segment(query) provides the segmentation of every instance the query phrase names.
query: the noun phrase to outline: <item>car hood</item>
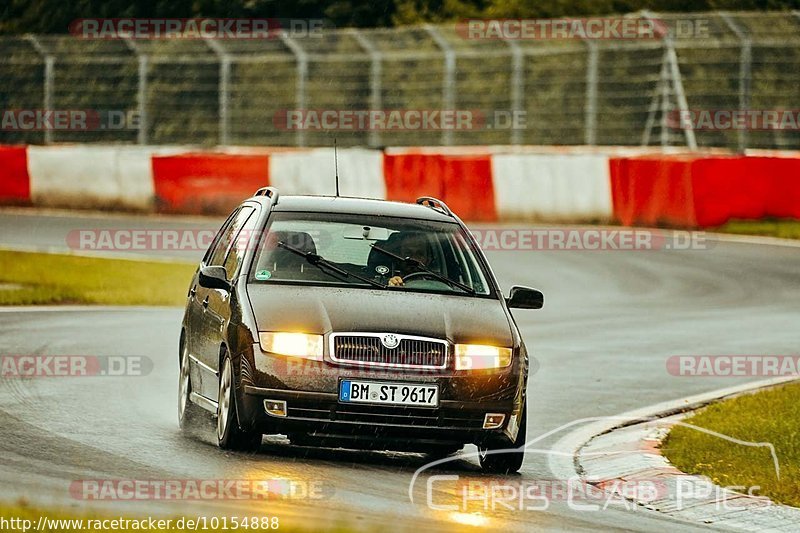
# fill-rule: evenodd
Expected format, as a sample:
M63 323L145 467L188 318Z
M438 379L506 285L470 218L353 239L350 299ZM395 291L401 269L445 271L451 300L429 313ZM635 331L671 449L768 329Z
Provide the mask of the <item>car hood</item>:
M259 331L294 331L323 334L331 332L388 332L448 339L455 343L471 342L507 346L513 346L511 325L499 300L486 298L429 294L399 290L378 290L350 288L333 288L270 284L249 284L247 290Z

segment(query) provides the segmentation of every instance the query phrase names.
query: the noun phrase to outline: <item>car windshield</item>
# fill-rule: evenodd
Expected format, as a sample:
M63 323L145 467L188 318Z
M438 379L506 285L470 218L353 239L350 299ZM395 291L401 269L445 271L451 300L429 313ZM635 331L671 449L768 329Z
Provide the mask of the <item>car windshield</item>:
M462 228L456 223L440 222L387 217L346 214L275 212L272 216L250 272L250 281L256 283L295 282L315 285L342 284L397 290L486 295L491 294L487 278Z

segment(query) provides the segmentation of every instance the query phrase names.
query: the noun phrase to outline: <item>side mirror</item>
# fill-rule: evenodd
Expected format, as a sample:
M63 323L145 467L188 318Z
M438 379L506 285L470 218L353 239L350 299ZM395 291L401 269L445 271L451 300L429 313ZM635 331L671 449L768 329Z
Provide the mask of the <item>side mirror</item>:
M221 266L205 266L200 269L198 277L198 281L201 286L207 288L224 290L229 292L231 288L230 284L227 280L227 276L226 269Z
M515 286L511 288L509 296L506 301L509 308L528 309L541 309L544 304L544 296L542 292L538 290L526 287Z

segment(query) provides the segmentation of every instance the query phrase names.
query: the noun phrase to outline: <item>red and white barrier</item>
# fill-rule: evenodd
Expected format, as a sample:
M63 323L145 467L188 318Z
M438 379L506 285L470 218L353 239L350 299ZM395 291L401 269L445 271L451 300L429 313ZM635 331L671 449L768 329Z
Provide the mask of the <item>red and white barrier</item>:
M61 146L28 146L28 169L30 177L30 200L33 205L53 207L116 208L142 210L151 209L154 191L151 170L151 157L158 151L151 148L78 145Z
M608 157L604 155L588 154L565 155L535 154L500 154L492 157L492 169L498 214L501 219L575 220L610 219L612 211Z
M526 220L573 221L615 220L626 225L666 225L688 227L712 227L733 218L800 217L800 155L748 156L681 154L638 155L634 149L609 149L606 154L584 150L552 150L425 147L388 149L383 151L354 148L338 150L341 195L414 202L418 196L433 196L443 200L466 221ZM334 150L327 148L300 150L263 148L197 152L177 147L145 147L63 145L55 146L0 146L0 204L85 208L122 209L170 213L223 214L262 186L275 185L285 194L334 195Z
M25 146L0 146L0 204L11 205L29 205L31 200L30 185L30 178L28 170L27 151Z
M157 155L152 157L152 178L155 207L158 212L169 213L214 214L227 212L258 189L269 184L269 155L263 154L187 153L170 155Z
M286 194L335 195L335 173L334 150L329 147L300 151L289 151L273 153L270 157L270 168L271 184ZM386 191L382 168L382 153L376 150L356 149L340 149L338 153L338 166L340 194L346 196L356 196L368 198L386 198Z
M766 217L800 218L800 157L690 156L675 157L655 156L610 159L610 165L615 219L625 225L665 225L685 227L711 227L720 225L731 219L758 219Z
M441 199L455 212L464 219L475 221L497 221L490 155L438 155L412 152L408 153L385 154L383 175L386 185L387 199L408 202L412 202L421 196L431 196Z

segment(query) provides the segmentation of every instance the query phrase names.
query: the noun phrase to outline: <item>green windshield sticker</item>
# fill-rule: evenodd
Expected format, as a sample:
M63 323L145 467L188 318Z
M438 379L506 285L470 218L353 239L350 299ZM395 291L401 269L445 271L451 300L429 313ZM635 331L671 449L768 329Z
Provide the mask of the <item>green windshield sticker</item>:
M255 277L258 280L266 280L270 279L271 275L271 272L267 270L260 270L256 272Z

